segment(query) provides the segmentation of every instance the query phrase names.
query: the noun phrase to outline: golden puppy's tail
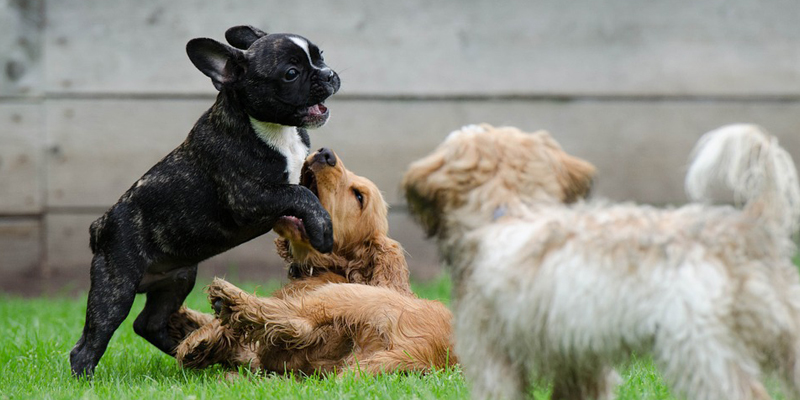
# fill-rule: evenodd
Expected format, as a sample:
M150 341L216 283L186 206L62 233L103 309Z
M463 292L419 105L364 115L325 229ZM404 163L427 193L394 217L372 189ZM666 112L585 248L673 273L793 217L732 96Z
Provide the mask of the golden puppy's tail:
M789 236L795 233L800 225L800 185L796 168L791 155L778 144L778 139L755 125L743 124L733 124L716 129L703 135L692 152L690 167L686 177L685 185L688 196L694 201L709 200L714 189L723 186L732 191L734 202L743 206L745 212L777 226Z

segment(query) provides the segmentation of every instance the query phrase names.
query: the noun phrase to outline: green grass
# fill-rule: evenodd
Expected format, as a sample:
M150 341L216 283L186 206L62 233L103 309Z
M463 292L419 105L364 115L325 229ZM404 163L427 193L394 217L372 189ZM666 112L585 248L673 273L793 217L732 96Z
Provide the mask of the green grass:
M242 370L236 379L230 379L224 369L215 367L200 371L182 369L174 361L134 334L132 327L133 319L143 305L144 297L138 296L131 315L117 331L92 381L74 380L69 373L68 353L81 333L85 309L85 296L49 298L21 298L0 294L0 399L224 399L229 398L244 399L463 399L469 397L469 390L458 368L425 375L412 374L357 378L353 377L295 379L291 377L255 375ZM625 383L618 389L619 399L643 400L673 399L649 359L633 359L621 372ZM449 302L450 284L448 279L442 278L432 282L414 285L414 290L422 297ZM189 307L204 311L210 310L200 282L187 300ZM279 286L277 281L260 287L253 284L242 285L246 290L267 294ZM547 386L533 389L534 399L549 399Z

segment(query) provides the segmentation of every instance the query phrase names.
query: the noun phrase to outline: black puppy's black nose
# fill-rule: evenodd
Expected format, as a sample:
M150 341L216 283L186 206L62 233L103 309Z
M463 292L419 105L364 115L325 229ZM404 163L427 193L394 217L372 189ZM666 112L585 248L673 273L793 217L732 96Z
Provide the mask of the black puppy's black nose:
M336 157L332 150L326 148L322 148L317 151L317 153L314 158L314 162L323 162L332 167L336 165Z
M327 81L330 82L332 81L335 75L334 71L332 70L330 70L327 76Z

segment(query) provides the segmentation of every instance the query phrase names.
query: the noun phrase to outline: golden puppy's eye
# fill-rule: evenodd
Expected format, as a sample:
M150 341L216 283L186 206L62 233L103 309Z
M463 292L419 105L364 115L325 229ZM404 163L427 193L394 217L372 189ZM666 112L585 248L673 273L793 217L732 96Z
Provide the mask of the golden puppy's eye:
M359 203L361 209L362 208L363 210L364 203L363 196L361 192L358 189L354 188L352 190L354 195L356 199Z

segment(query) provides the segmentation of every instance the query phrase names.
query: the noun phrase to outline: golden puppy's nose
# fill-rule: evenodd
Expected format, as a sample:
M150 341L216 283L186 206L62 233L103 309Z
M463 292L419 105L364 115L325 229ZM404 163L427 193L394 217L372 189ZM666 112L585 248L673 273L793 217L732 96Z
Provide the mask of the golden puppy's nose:
M332 167L336 165L336 158L335 153L331 150L327 148L320 148L317 152L313 158L313 162L318 163L324 163Z

